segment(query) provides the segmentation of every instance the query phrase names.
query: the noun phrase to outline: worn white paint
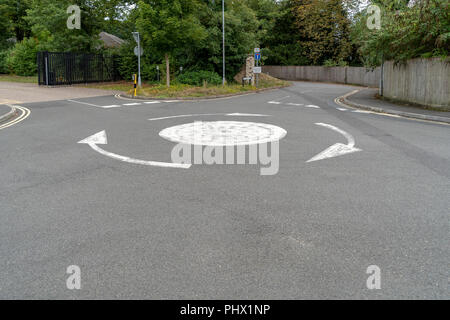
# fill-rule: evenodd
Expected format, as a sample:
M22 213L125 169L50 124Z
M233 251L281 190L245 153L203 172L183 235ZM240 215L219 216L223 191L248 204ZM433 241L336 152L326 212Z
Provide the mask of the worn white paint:
M129 163L150 166L173 168L189 169L192 166L189 164L185 164L171 163L141 160L119 155L117 154L106 151L99 147L98 145L107 145L107 136L105 131L101 131L89 137L78 142L81 144L85 144L89 145L92 149L101 154L114 159Z
M147 119L150 121L163 120L177 118L189 117L204 116L213 116L218 115L227 116L231 116L250 117L265 117L269 115L260 114L256 114L236 113L231 113L227 114L223 113L210 113L208 114L188 114L172 116L163 117Z
M101 106L101 108L109 109L110 108L118 108L122 106L120 105L111 105L107 106Z
M352 135L332 125L323 123L316 123L316 125L322 126L332 130L341 134L347 139L347 144L337 143L331 146L315 156L306 162L312 162L335 157L356 152L363 150L355 147L355 141Z
M123 104L123 106L135 106L143 104L141 103L126 103L128 104Z
M183 144L194 145L219 146L236 146L260 144L277 141L283 138L287 133L287 131L277 126L261 123L230 121L217 121L207 122L197 121L197 122L179 125L167 128L158 133L161 137L170 141Z
M266 103L271 104L279 105L292 106L296 106L310 108L320 109L320 107L318 106L309 104L307 105L299 103L293 103L289 102L285 103L278 101L269 101Z
M67 101L80 104L91 106L100 108L104 108L104 107L97 105L89 103L78 101L74 100L70 100L71 99L67 100Z

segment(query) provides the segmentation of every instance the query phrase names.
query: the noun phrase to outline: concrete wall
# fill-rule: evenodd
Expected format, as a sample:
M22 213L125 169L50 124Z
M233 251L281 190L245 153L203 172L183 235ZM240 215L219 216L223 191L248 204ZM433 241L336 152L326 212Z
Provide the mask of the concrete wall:
M388 98L425 105L439 107L450 107L450 61L445 62L438 58L433 58L429 59L416 59L408 60L406 64L400 64L396 65L391 61L385 62L384 67L384 90L383 95Z
M371 87L378 87L380 80L380 67L372 71L369 69L362 67L334 67L312 66L263 66L263 72L275 77L286 80L299 80L323 82L331 82L347 84L353 84Z

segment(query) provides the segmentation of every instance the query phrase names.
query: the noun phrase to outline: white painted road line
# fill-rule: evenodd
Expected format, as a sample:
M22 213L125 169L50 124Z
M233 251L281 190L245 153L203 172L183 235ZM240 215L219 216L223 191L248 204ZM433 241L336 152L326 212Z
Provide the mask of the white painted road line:
M100 108L104 108L104 107L97 105L89 103L83 102L72 100L67 100L67 101L80 104L91 106Z
M110 108L118 108L122 106L119 105L111 105L107 106L101 106L101 108L109 109Z
M269 115L257 114L235 113L223 114L225 113L212 113L208 114L188 114L182 115L170 116L155 118L147 119L150 121L162 120L176 118L188 117L203 116L214 116L218 115L223 116L229 116L248 117L266 117Z
M292 106L296 106L309 108L313 108L320 109L320 107L315 105L308 105L297 103L284 103L277 101L269 101L266 103L280 105Z
M307 105L304 107L311 108L315 108L320 109L320 107L315 105Z
M266 117L269 115L262 114L258 114L242 113L228 113L230 114L226 114L226 116L232 116L249 117Z
M340 111L348 111L348 109L344 108L336 108Z
M307 161L307 163L321 160L335 157L356 152L363 150L355 147L355 141L353 137L348 133L332 125L327 124L323 123L316 123L316 125L322 126L328 128L341 134L347 139L347 145L341 143L337 143L331 146Z
M144 104L158 104L162 102L159 101L146 101L148 102L144 102Z
M153 166L171 168L189 169L191 166L191 164L185 164L171 163L141 160L119 155L117 154L106 151L99 147L98 144L107 145L107 136L105 131L101 131L89 137L78 142L80 144L85 144L89 145L92 149L101 154L114 159L129 163L149 166Z
M304 106L304 104L294 103L286 103L286 105L297 106Z
M133 106L140 105L143 103L126 103L128 104L123 104L123 106Z

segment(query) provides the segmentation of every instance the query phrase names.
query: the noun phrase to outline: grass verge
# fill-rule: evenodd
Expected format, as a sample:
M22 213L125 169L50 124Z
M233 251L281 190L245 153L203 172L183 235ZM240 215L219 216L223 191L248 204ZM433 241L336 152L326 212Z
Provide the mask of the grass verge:
M0 81L7 82L12 82L31 83L38 83L38 79L37 76L20 76L5 74L0 74Z
M195 86L176 83L172 83L170 87L160 84L143 84L141 88L138 89L137 94L145 97L162 99L167 98L192 98L213 96L228 95L258 91L256 90L289 85L289 82L276 79L273 79L267 80L261 80L258 88L254 86L243 86L239 84L228 84L225 86L206 85L202 86ZM116 82L114 83L101 83L84 85L85 87L101 89L122 91L133 95L133 84L130 82Z

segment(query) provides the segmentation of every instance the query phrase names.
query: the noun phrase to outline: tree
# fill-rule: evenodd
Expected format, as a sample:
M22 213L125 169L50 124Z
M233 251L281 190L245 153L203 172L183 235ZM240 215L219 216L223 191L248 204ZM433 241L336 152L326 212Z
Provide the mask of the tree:
M259 24L254 11L247 6L243 1L225 1L225 50L226 74L227 80L232 80L235 75L239 72L246 59L247 55L253 52L253 48L258 45L257 32ZM215 71L220 74L222 73L222 9L220 1L213 2L205 0L201 10L199 10L198 14L200 21L207 33L207 37L201 41L194 47L186 48L189 53L190 59L185 62L191 64L191 69Z
M170 87L170 71L169 58L179 49L185 48L189 46L194 46L201 41L207 36L206 31L195 14L201 4L196 0L161 0L157 1L148 0L139 2L139 16L137 20L137 28L141 35L145 46L150 47L161 56L164 55L166 66L166 85Z
M98 1L80 0L32 0L31 7L27 12L26 20L32 27L33 36L37 38L41 49L59 51L92 52L99 46L99 42L98 35L102 28L103 17L97 7L102 3ZM67 28L67 20L69 16L66 9L71 5L78 5L81 10L81 29L71 29Z
M306 51L307 56L315 64L322 64L325 60L342 61L347 60L351 52L350 31L350 26L349 13L345 8L342 0L293 0L293 13L295 17L295 24L299 33L302 38L301 42Z
M304 39L298 30L296 23L294 12L294 1L290 0L286 0L279 3L277 9L277 13L274 21L262 44L263 50L263 59L266 58L265 63L276 65L309 65L311 61L306 54L305 48L302 43Z
M448 56L450 49L450 13L448 0L417 0L413 2L396 0L378 0L373 2L381 7L381 29L369 30L366 26L367 12L363 11L359 16L352 33L353 42L358 45L360 53L365 65L374 67L381 64L382 59L400 61L418 57Z

